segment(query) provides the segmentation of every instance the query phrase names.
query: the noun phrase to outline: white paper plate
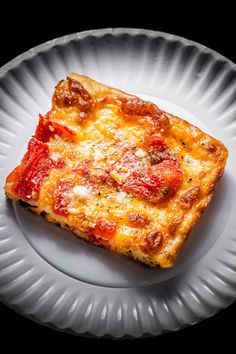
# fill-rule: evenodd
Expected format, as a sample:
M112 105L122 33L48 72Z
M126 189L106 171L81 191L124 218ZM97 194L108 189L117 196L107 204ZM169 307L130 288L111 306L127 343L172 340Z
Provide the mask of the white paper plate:
M232 302L236 294L236 180L235 161L236 133L236 73L234 64L218 54L198 44L172 35L144 30L128 29L107 29L74 34L48 42L26 52L0 69L0 141L1 177L0 242L0 293L3 301L23 314L42 323L77 334L88 334L97 336L110 335L115 337L153 335L178 329L212 315ZM88 244L69 233L61 230L26 211L20 206L7 201L2 190L6 176L22 156L28 140L35 128L39 111L44 114L50 107L50 99L56 83L73 71L77 71L107 84L138 95L156 103L162 108L183 118L215 136L225 143L230 152L225 173L218 186L211 204L187 241L174 268L165 270L153 270L120 256Z

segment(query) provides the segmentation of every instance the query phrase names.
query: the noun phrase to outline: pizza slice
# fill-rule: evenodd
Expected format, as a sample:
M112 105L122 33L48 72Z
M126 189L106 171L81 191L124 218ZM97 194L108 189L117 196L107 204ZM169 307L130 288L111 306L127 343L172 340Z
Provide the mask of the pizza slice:
M52 109L44 116L40 115L35 133L28 143L28 149L21 162L7 177L5 188L6 195L13 200L19 201L32 211L45 217L48 221L70 230L80 237L90 242L134 259L151 266L171 267L188 234L210 201L216 185L223 173L227 158L227 149L222 143L185 121L161 110L154 104L99 83L87 77L74 73L57 84L52 100Z

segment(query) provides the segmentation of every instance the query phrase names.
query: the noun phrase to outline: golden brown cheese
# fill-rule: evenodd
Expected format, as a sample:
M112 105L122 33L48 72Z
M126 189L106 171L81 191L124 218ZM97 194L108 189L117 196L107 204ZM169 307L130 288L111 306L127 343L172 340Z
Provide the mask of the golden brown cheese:
M8 175L5 187L6 196L14 200L22 200L33 211L46 217L50 222L58 223L64 228L71 230L84 239L153 266L169 267L173 265L179 250L190 231L210 201L216 184L223 173L227 157L227 150L223 144L182 119L161 111L153 104L104 85L82 75L73 74L65 80L59 82L53 95L52 110L40 118L34 137L29 142L28 150L19 166Z

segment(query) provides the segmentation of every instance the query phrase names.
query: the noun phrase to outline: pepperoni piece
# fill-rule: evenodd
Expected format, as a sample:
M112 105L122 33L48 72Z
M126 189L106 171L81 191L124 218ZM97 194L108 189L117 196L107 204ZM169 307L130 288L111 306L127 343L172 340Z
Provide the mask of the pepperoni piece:
M133 171L130 175L126 180L123 186L123 190L131 193L139 197L144 198L153 203L157 203L165 201L174 196L182 181L182 173L176 161L169 160L145 169Z
M49 149L47 145L40 141L34 138L29 141L28 150L23 159L20 166L17 167L8 178L8 182L14 179L16 183L14 187L14 192L22 199L26 201L30 201L35 200L38 198L39 191L45 177L47 177L49 173L49 170L53 167L53 163L49 156Z
M52 209L54 213L62 216L67 216L68 214L68 207L72 200L72 197L70 192L73 186L73 185L72 181L62 180L61 180L56 187L54 193L54 200L52 205Z
M93 231L94 235L106 239L110 239L115 235L116 231L116 223L112 222L108 222L101 219L98 219L95 226L92 231Z

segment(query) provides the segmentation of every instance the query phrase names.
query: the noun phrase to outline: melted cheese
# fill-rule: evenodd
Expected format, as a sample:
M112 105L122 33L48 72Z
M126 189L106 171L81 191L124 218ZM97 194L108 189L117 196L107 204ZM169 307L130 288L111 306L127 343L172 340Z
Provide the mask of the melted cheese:
M75 186L72 190L75 196L80 200L84 200L88 199L89 193L89 189L87 187L78 185L79 186Z

